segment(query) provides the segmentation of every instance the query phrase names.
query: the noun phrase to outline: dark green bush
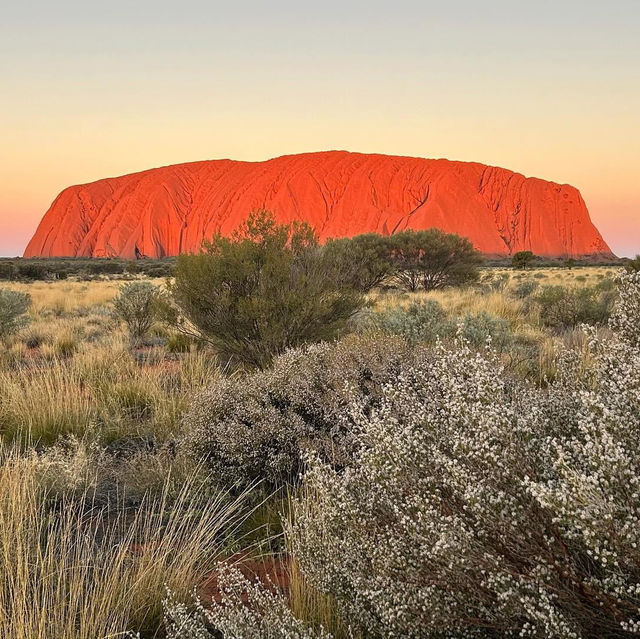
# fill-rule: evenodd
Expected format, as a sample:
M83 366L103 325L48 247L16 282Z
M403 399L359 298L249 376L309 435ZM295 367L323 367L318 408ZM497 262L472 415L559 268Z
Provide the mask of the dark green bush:
M558 285L552 286L544 286L535 297L535 302L539 305L541 319L544 325L557 329L566 328L572 328L580 324L605 325L611 314L616 295L615 290L601 290L598 286L590 287L566 287Z
M422 288L429 290L440 289L449 286L457 286L477 281L479 277L479 266L483 261L480 253L476 251L470 241L457 235L445 233L437 229L432 229L425 231L405 231L394 235L390 238L395 279L403 287L412 291Z
M288 349L305 343L333 339L346 329L348 320L365 303L362 295L341 279L322 251L311 228L305 224L278 225L270 212L254 212L245 224L229 238L218 236L204 245L202 253L195 255L181 255L177 261L174 281L168 286L174 306L165 308L166 319L182 332L194 334L213 345L223 359L238 364L262 368L269 365L273 357Z
M0 280L11 280L16 278L18 273L14 263L12 261L4 260L0 260Z
M512 257L512 267L520 269L525 269L532 264L536 257L531 251L528 250L524 251L519 251L515 253Z
M373 233L369 233L349 238L333 239L326 242L324 249L326 258L334 267L337 275L342 280L361 292L367 292L379 285L393 272L393 265L391 259L391 252L393 244L391 238Z

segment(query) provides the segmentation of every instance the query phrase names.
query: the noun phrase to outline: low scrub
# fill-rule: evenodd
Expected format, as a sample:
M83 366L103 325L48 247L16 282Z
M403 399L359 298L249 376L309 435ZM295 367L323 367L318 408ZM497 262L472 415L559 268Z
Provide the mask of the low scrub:
M380 395L382 386L395 378L403 361L411 356L411 351L401 339L362 336L348 338L335 344L324 343L290 351L276 358L271 369L250 374L220 378L197 398L184 420L189 449L196 458L204 458L212 473L230 486L261 480L265 487L275 488L288 483L296 483L303 467L302 454L310 449L337 468L346 465L351 458L353 447L353 422L347 408L356 398L365 405L374 405Z
M4 341L29 322L26 314L31 305L31 298L29 294L8 289L0 288L0 341Z
M640 626L640 530L636 522L640 501L640 455L637 444L640 424L640 351L638 347L640 300L637 277L625 279L622 300L611 324L618 332L609 340L588 339L593 364L585 371L573 352L562 355L558 380L544 391L504 382L498 364L461 344L452 349L439 345L430 355L404 366L394 383L384 386L380 404L364 412L356 401L351 407L361 437L355 463L343 472L319 461L306 474L306 493L297 500L289 533L294 553L308 579L323 591L333 594L348 619L372 636L444 636L619 637L636 635Z
M545 286L534 296L535 302L539 308L540 316L544 325L555 329L572 328L581 324L602 325L606 324L610 316L616 296L615 290L608 289L607 285L601 286L566 287L559 285Z

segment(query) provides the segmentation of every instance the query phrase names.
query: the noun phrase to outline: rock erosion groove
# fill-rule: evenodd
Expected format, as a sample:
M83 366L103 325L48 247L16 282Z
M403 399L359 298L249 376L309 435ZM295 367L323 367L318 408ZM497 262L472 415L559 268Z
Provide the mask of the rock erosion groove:
M475 163L331 151L278 157L264 162L216 160L174 165L70 187L62 191L47 211L25 251L25 257L75 256L80 257L159 257L197 251L203 241L218 232L229 235L254 209L264 208L274 212L279 222L305 220L313 226L322 240L371 232L388 234L402 230L436 228L468 237L480 251L490 255L507 256L524 249L545 256L611 255L611 251L591 221L585 204L578 189Z

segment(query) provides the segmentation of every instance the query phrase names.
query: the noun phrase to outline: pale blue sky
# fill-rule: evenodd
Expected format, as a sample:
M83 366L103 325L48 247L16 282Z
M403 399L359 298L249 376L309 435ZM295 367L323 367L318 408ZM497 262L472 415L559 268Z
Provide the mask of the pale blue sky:
M582 191L596 223L616 251L624 255L640 251L640 49L640 0L613 0L609 2L537 1L312 3L123 2L118 0L98 5L76 2L28 2L4 7L0 19L0 134L4 142L0 163L0 254L18 254L55 195L65 186L169 163L210 158L264 159L282 154L331 148L478 161L577 186Z

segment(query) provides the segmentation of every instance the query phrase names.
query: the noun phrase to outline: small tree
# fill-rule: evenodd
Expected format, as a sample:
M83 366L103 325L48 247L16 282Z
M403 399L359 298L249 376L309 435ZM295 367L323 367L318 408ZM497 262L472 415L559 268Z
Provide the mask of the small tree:
M469 240L454 234L445 233L437 229L430 229L426 231L405 231L390 237L392 262L395 269L395 276L398 282L410 291L414 291L421 287L427 290L435 290L449 286L460 285L477 280L479 276L478 266L482 261L482 257Z
M334 338L344 330L348 320L364 303L363 297L349 285L341 281L321 249L311 228L302 222L279 226L271 213L258 211L251 214L246 223L229 238L218 235L203 246L203 252L196 255L183 255L178 258L174 279L169 288L175 306L166 316L179 330L196 335L212 344L223 358L240 363L261 368L269 365L273 357L294 346Z
M8 337L16 332L28 322L26 314L31 305L31 298L29 294L17 291L2 288L0 291L0 340L5 341Z
M525 251L519 251L515 253L512 257L512 267L519 269L527 269L536 257L531 251L527 250Z
M156 303L158 299L158 289L153 285L147 282L133 282L124 285L120 288L117 296L114 301L114 307L116 315L127 324L132 339L139 339L148 332L156 316Z
M381 284L393 269L391 257L391 243L388 237L383 236L373 233L368 233L349 238L334 239L327 241L324 249L326 258L335 269L341 279L355 289L363 292L367 292Z

